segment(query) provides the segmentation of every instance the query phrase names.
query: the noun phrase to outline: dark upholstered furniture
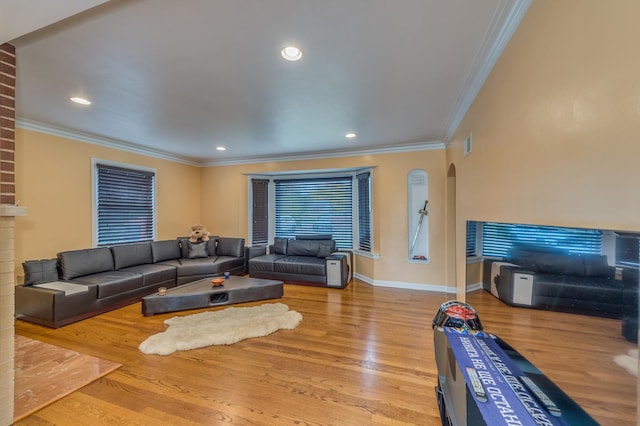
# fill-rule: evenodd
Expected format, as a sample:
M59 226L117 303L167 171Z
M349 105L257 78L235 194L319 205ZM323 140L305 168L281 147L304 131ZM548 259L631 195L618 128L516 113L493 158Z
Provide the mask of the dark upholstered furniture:
M638 335L631 328L637 326L638 310L638 269L609 266L605 255L575 255L553 250L526 246L512 248L508 258L500 260L484 259L483 288L510 305L519 306L619 319L625 319L625 335Z
M266 254L266 246L259 255L255 251L248 256L248 270L251 277L279 280L290 283L307 283L331 287L344 288L350 280L350 273L347 258L347 253L336 252L336 243L330 236L299 236L295 239L279 238L274 238L274 244L269 247L269 254Z
M16 318L55 328L138 301L143 296L156 292L159 287L171 287L228 272L232 274L244 273L246 269L244 238L215 237L206 242L190 243L186 238L59 252L57 258L24 262L25 282L15 288L15 304Z

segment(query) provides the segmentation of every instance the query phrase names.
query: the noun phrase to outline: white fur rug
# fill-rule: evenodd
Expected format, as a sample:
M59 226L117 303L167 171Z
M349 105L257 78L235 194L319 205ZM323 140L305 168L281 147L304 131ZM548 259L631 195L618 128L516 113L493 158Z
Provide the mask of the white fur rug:
M211 311L185 316L178 316L163 321L170 326L166 331L151 336L139 345L139 350L146 354L168 355L178 350L188 350L213 345L229 345L244 339L265 336L281 329L295 329L302 319L302 315L295 311L290 311L286 304L276 303L251 307L229 308L219 311Z
M633 375L638 376L638 349L630 349L627 354L625 354L614 356L614 362L618 365L623 368L628 372Z

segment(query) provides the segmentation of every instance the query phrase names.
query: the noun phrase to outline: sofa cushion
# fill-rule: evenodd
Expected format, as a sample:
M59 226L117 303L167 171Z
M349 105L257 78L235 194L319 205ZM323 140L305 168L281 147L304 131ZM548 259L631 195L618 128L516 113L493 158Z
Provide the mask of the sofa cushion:
M320 241L317 256L319 258L325 258L331 255L335 250L335 241L331 240L329 241Z
M177 240L164 240L162 241L157 241L151 242L152 259L154 264L163 261L177 259L181 257L180 245Z
M114 265L116 270L132 266L152 263L152 259L151 244L147 242L143 243L127 244L112 246L111 249L113 255Z
M141 288L143 280L141 274L129 272L115 271L108 271L106 272L98 273L79 277L72 281L76 283L93 284L97 284L97 298L102 298L116 295Z
M210 238L207 242L207 250L209 257L213 257L217 256L217 245L219 237L210 237Z
M319 257L323 258L328 256L335 251L335 240L295 240L289 240L287 247L287 255L292 256L304 256Z
M58 281L57 259L44 259L40 260L29 260L22 263L25 274L24 285L30 285L42 283Z
M249 273L256 272L274 272L274 262L286 256L283 254L276 254L272 254L264 255L253 258L249 260Z
M314 234L312 235L296 235L295 239L298 240L331 240L333 235L329 234Z
M319 248L319 242L314 240L290 240L287 245L287 256L304 256L317 257L318 252Z
M187 254L188 259L193 259L206 258L208 257L207 242L205 241L194 243L187 241L188 251L188 256Z
M325 267L326 261L317 257L303 256L295 256L287 255L287 256L277 260L274 263L274 272L305 275L318 275L322 276L325 275Z
M176 271L176 267L168 265L158 264L146 264L133 266L120 270L120 271L134 273L142 275L142 287L164 284L168 282L175 284L177 274Z
M585 276L590 277L612 277L612 268L608 264L607 260L607 256L603 255L598 255L595 254L591 255L583 255L582 258L584 262Z
M77 277L114 270L114 265L112 253L110 249L106 247L97 248L69 251L58 253L58 262L60 266L61 273L63 280L70 280Z
M288 238L279 237L275 237L274 240L273 249L273 253L276 254L286 254Z
M244 238L235 238L219 237L217 240L216 255L221 256L244 257Z
M181 264L177 269L177 276L180 277L198 275L216 275L219 271L219 265L214 264L213 258L198 258L194 259L182 259Z
M581 257L576 255L565 255L542 253L535 258L535 271L538 272L554 274L561 274L585 277L584 263Z

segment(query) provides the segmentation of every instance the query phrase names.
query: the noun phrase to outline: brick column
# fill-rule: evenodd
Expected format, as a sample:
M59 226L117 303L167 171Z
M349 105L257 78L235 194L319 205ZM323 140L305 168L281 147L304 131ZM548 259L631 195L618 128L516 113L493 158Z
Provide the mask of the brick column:
M14 304L15 268L14 261L15 257L14 234L16 210L15 203L15 103L16 60L15 48L8 44L1 44L0 49L0 425L9 425L13 423L14 403Z

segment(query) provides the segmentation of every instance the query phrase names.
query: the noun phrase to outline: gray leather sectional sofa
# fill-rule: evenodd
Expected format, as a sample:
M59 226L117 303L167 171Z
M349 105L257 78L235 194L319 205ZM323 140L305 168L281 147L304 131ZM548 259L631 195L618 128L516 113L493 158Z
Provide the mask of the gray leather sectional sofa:
M485 259L483 267L483 288L510 305L618 319L623 321L622 335L629 340L637 342L638 334L638 324L639 276L637 268L609 266L606 255L585 254L581 255L576 254L570 255L554 249L523 245L513 248L505 260Z
M16 318L55 328L136 302L143 296L156 292L159 287L172 287L226 272L233 274L244 273L246 269L245 243L243 238L215 237L206 242L190 243L186 238L59 252L56 259L24 261L25 283L15 288L15 304Z
M343 252L336 252L336 244L330 235L316 235L312 236L298 236L294 239L280 238L275 238L273 245L269 246L269 254L266 253L266 246L258 256L253 248L248 260L248 270L251 277L279 280L290 283L303 283L331 287L344 288L350 280L351 273L347 259L349 253Z

